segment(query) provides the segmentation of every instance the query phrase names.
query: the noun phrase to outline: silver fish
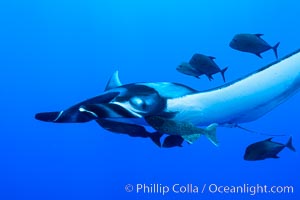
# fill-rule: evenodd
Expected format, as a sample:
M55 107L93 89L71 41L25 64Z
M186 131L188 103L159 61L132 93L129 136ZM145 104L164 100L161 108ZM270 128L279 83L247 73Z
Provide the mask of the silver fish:
M221 70L218 66L214 61L215 57L205 55L196 53L197 54L194 54L188 63L185 62L180 65L176 68L179 72L196 77L197 78L202 75L206 75L210 81L211 80L213 79L212 75L220 72L225 83L225 78L224 74L228 67L225 68Z
M274 51L276 59L278 59L278 55L277 50L280 43L281 42L279 42L273 46L271 46L264 40L260 37L264 35L262 34L236 34L231 41L229 45L232 48L239 51L252 53L256 55L261 58L262 58L261 53L262 53L271 49Z
M279 158L277 154L283 150L286 146L289 150L296 151L292 144L292 137L290 137L290 138L287 143L288 144L283 144L275 142L272 141L273 138L269 138L263 141L257 142L252 144L247 147L244 157L244 159L250 161L263 160L269 158Z

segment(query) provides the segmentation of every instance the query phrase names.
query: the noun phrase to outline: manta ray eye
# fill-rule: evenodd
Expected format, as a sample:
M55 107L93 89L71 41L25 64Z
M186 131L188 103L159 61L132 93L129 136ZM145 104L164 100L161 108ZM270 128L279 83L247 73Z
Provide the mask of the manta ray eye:
M135 109L142 110L142 111L147 110L147 105L143 99L139 97L135 97L131 98L129 102L130 102L130 103Z

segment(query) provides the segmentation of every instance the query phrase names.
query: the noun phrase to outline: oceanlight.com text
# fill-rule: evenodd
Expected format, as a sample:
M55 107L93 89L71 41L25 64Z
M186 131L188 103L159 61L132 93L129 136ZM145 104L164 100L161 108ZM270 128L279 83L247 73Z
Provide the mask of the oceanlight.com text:
M209 184L207 190L211 193L231 194L248 194L252 195L261 194L290 194L294 193L294 187L292 186L274 186L262 185L258 184L254 185L245 184L237 186L229 186L213 184Z
M166 184L160 184L156 183L152 184L139 183L135 184L129 184L125 185L125 191L127 192L139 194L157 194L166 195L170 193L177 194L209 194L207 193L214 194L247 194L253 196L259 194L294 194L294 187L290 185L282 186L276 186L256 184L256 185L247 184L235 185L220 185L212 183L213 184L201 184L203 185L195 184L181 184L177 183L168 185Z

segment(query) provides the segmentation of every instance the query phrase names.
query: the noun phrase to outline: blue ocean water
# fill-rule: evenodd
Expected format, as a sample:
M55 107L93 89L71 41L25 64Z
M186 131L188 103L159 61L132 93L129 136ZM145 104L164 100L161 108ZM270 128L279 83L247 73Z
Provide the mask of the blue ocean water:
M205 77L198 79L178 73L175 69L182 61L188 61L195 52L216 56L216 62L221 67L230 66L225 75L228 81L233 81L264 66L276 59L271 51L262 54L263 60L253 55L232 50L228 45L235 33L264 33L263 38L271 44L281 43L278 50L279 58L299 48L300 23L298 17L300 3L294 0L288 1L251 0L239 1L202 1L188 0L142 1L132 0L72 1L68 0L16 1L0 1L0 50L1 120L0 143L0 200L69 199L173 199L299 199L299 154L285 149L279 154L281 158L254 162L243 161L243 157L246 146L268 137L231 128L218 128L219 148L214 147L210 142L203 138L191 145L180 148L165 149L156 147L149 139L134 138L106 131L93 122L81 124L60 124L46 123L33 119L37 112L61 110L102 92L109 77L115 70L119 70L121 79L123 83L166 81L182 83L198 90L203 90L223 85L221 74L214 75L214 80L210 81ZM242 125L250 129L266 133L292 135L295 148L299 149L299 134L298 117L300 96L299 93L257 121ZM294 188L293 193L253 193L250 187L258 185L265 186L290 186ZM214 191L215 186L242 186L248 188L248 192L240 193ZM175 185L176 191L183 185L181 192L170 191L163 196L162 188L171 188ZM126 192L125 187L130 183L135 191ZM136 187L145 184L148 188L137 192ZM278 137L276 141L285 143L288 139ZM199 193L187 189L199 187ZM202 193L205 184L206 190ZM159 191L155 191L156 185Z

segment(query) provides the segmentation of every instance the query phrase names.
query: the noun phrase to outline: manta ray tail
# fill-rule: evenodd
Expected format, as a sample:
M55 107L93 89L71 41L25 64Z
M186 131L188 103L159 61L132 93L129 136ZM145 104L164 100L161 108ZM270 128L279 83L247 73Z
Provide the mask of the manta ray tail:
M219 144L216 136L216 127L219 125L216 123L214 123L205 128L206 134L205 134L208 139L216 146L220 145Z

